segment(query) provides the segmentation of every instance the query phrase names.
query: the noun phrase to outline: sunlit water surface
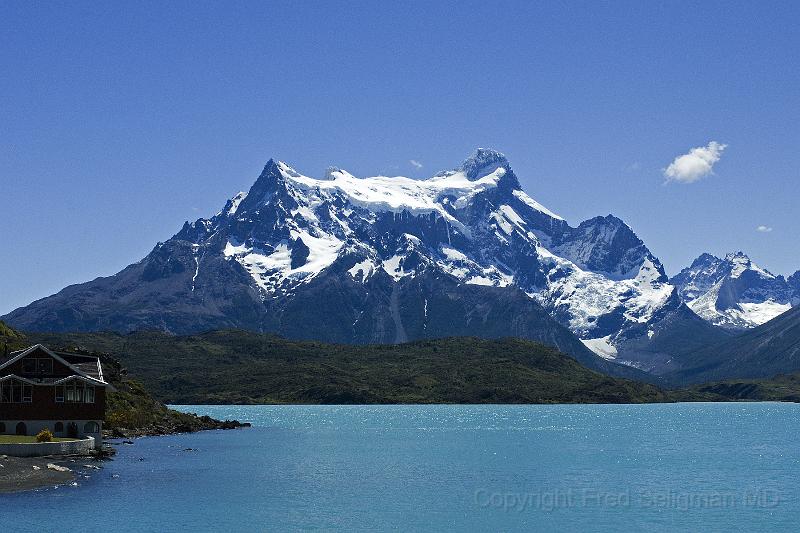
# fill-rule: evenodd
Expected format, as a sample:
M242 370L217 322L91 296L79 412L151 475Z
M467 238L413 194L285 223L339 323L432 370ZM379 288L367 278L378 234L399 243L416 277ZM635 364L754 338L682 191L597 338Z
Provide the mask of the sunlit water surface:
M636 530L774 530L796 531L800 520L800 420L800 404L754 403L750 404L711 404L532 406L179 406L183 410L254 423L251 429L138 439L134 445L119 445L116 458L99 471L86 470L76 485L0 497L1 531L256 531L293 529L508 530L581 531Z

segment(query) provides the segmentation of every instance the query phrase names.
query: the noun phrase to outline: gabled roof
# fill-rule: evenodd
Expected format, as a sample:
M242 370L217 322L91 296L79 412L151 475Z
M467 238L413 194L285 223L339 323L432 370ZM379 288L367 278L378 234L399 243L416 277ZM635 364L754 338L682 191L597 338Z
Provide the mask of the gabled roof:
M0 382L2 382L10 379L14 380L18 380L33 385L38 383L23 377L15 375L16 374L10 374L5 376L0 377Z
M77 375L73 375L54 381L52 385L58 385L74 380L79 380L94 385L98 385L98 380L82 376ZM116 390L112 385L102 382L105 385L112 391Z
M102 367L98 357L90 356L85 357L93 359L84 363L71 363L57 353L52 351L42 344L37 344L25 349L12 353L10 358L0 364L0 370L12 364L39 349L43 351L48 355L66 366L72 370L85 381L98 385L109 387L112 391L114 388L102 378ZM36 383L18 377L18 379L32 383Z

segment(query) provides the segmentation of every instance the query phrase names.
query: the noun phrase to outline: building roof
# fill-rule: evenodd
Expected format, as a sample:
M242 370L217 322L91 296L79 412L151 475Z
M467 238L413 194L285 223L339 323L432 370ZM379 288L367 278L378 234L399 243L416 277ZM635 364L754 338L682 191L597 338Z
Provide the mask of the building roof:
M40 349L55 359L73 370L77 376L82 378L88 383L92 383L98 386L104 386L113 392L115 389L112 385L104 380L101 363L99 357L93 356L52 351L42 344L37 344L25 349L9 353L7 357L0 359L0 372L4 368L38 349Z

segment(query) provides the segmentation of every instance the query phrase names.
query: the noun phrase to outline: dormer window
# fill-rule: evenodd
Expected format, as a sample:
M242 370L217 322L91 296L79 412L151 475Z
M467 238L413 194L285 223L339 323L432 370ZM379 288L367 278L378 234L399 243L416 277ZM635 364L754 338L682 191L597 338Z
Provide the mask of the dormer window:
M53 373L53 360L50 358L42 358L37 360L37 369L38 373L43 374L48 374L48 375Z
M30 358L25 358L22 362L23 372L26 374L32 374L36 372L37 366L37 359L28 357Z
M46 357L43 358L27 357L22 360L22 370L24 374L45 374L49 375L53 373L53 362L52 358Z

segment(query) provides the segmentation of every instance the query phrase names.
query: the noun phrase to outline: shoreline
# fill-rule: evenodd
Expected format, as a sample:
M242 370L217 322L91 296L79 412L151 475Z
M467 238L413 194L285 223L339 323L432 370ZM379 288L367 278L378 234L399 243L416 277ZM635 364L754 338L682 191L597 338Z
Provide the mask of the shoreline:
M176 403L167 404L170 409L185 407L195 407L199 405L221 407L252 407L265 406L269 407L294 406L355 406L424 406L441 405L464 406L543 406L566 405L572 406L577 405L656 405L712 403L716 404L741 403L780 403L789 404L793 403L800 404L800 399L778 399L731 398L727 399L713 398L707 398L689 399L677 398L664 401L608 402L592 402L588 401L572 402L438 402L434 401L428 402L382 402L360 403L342 403L300 402L292 403L288 402L274 403L218 403L200 404L190 403L186 404ZM242 423L241 427L250 427L250 423ZM211 429L235 429L233 428L207 428Z
M120 427L107 430L103 430L103 440L128 439L152 436L161 436L192 433L202 431L239 429L251 427L251 423L234 420L217 420L205 415L199 416L193 413L181 413L195 416L188 422L184 421L176 422L169 420L162 420L161 422L138 428L128 428Z
M0 495L13 494L47 488L54 488L74 483L78 474L83 469L93 470L102 468L88 463L98 460L91 456L54 456L32 457L18 457L1 455L0 460Z
M102 469L102 461L116 454L116 446L132 443L129 439L195 433L202 431L237 429L252 426L248 423L241 423L237 421L221 421L203 416L198 418L203 427L172 427L156 426L132 430L125 429L112 431L104 431L102 451L91 455L24 457L0 455L0 496L51 488L56 488L74 483L79 475ZM108 441L124 439L120 442L110 442Z

